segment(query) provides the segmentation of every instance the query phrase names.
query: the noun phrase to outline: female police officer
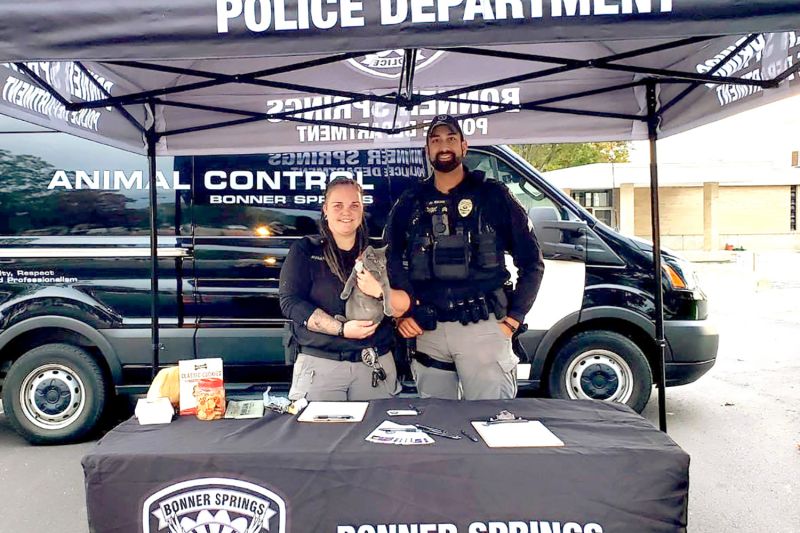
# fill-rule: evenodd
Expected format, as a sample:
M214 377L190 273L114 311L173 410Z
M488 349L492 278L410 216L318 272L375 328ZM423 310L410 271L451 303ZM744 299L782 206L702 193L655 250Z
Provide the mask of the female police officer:
M516 396L516 365L518 361L511 348L511 337L517 333L538 292L544 270L544 264L535 234L524 209L503 184L484 179L483 173L471 171L462 164L468 146L457 121L452 116L442 115L434 118L428 129L426 147L434 177L405 192L392 210L386 230L388 269L391 286L408 294L413 305L399 325L399 331L405 338L416 338L416 351L413 355L412 368L420 396L459 399L459 386L464 399L507 399ZM505 267L504 252L510 252L519 271L514 291L504 291L510 276Z
M394 340L392 321L386 317L378 324L361 320L339 321L333 316L345 314L345 301L340 299L344 284L360 254L368 244L361 185L349 178L336 178L327 187L319 226L321 235L303 237L291 247L280 274L280 304L284 316L292 320L292 340L299 352L294 368L289 398L298 399L342 401L388 398L400 391L395 365L391 352ZM380 285L368 272L359 273L359 288L372 297L383 297Z

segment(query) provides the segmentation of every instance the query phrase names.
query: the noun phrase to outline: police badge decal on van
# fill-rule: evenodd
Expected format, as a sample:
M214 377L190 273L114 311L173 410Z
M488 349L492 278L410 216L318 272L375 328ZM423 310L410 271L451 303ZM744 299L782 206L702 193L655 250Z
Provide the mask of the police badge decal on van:
M401 74L404 56L404 49L394 49L370 54L347 60L348 64L363 72L377 77L393 79L399 78ZM444 51L418 50L416 57L416 70L418 71L429 66L446 53Z
M203 478L176 483L153 494L144 501L142 516L142 533L155 533L163 531L170 533L204 533L210 531L229 531L239 533L258 533L265 531L272 533L286 533L286 505L281 497L269 490L251 483L234 479L218 478Z

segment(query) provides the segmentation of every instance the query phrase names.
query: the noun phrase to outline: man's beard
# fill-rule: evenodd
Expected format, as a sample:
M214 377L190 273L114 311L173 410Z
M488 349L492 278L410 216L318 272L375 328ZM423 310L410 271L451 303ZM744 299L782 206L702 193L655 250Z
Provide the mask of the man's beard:
M462 163L463 157L453 152L440 152L435 158L430 161L434 169L440 172L447 173L453 171ZM453 156L450 160L444 161L439 160L439 156L443 155L445 154L450 154Z

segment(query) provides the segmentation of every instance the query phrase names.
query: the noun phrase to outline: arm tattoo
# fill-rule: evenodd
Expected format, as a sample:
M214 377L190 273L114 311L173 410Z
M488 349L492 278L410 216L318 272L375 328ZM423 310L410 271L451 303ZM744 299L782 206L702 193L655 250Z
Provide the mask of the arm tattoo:
M308 319L307 328L311 331L332 335L337 335L341 326L341 322L337 320L319 308L317 308Z

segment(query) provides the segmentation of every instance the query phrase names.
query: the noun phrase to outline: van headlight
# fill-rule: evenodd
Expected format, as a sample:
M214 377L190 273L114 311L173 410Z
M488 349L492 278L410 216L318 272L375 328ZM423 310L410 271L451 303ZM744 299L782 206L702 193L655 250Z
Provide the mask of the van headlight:
M673 288L694 291L699 288L699 280L691 262L680 259L674 259L661 264Z

